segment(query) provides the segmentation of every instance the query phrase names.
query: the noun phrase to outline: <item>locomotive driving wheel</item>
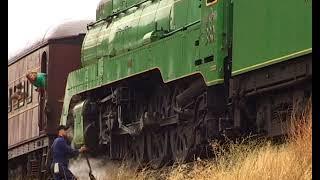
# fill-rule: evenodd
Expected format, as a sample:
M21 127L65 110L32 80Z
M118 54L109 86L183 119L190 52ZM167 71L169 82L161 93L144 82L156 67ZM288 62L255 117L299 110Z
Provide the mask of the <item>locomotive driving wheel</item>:
M170 141L173 160L180 163L183 163L189 160L192 153L192 149L194 142L194 136L193 131L191 126L182 126L170 130Z
M149 132L147 135L147 151L148 157L150 164L151 167L155 169L159 168L162 166L163 166L168 154L168 132L161 132L157 133L153 132Z

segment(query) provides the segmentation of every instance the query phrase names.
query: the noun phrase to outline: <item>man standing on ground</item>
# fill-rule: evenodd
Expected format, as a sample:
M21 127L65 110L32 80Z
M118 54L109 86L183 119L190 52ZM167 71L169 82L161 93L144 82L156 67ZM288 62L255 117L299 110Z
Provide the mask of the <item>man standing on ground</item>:
M68 159L77 156L78 154L83 152L87 150L86 146L82 146L79 150L71 148L71 146L67 144L67 134L66 129L67 131L68 127L61 125L60 125L58 129L58 136L54 141L52 145L53 161L52 167L55 180L63 180L61 179L67 180L71 180L76 179L76 178L68 168L69 163Z

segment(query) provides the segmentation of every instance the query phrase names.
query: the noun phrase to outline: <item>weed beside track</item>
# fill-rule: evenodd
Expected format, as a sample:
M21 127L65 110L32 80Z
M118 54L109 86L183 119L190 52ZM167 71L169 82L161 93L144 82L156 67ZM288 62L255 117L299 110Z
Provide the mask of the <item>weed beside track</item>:
M244 141L232 141L224 145L214 142L212 144L214 152L216 158L202 160L198 158L193 163L181 164L177 164L157 170L149 170L147 167L141 170L133 167L125 162L111 162L103 163L103 160L91 159L93 173L98 179L103 180L170 180L223 180L272 179L281 179L285 180L302 179L312 179L312 105L309 103L302 114L292 116L290 121L294 122L290 132L286 138L286 142L276 145L267 139L254 140L248 143L244 143ZM88 179L88 169L85 160L82 159L71 162L71 170L81 179Z

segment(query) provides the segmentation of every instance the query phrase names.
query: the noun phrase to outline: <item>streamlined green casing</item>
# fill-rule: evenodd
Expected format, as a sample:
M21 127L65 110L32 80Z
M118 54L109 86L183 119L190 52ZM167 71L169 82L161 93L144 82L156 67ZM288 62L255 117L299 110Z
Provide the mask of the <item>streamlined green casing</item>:
M232 44L233 48L232 61L232 75L237 75L269 65L312 52L312 0L237 0L233 0L233 40Z
M82 101L82 102L76 105L73 110L73 116L75 120L74 121L73 135L73 139L72 141L75 146L75 147L79 147L79 145L84 144L84 139L83 128L84 130L83 121L83 109L85 101Z
M223 68L224 60L228 54L228 48L232 46L232 72L233 76L296 57L311 52L311 14L312 0L258 0L254 1L244 0L157 0L150 1L138 0L104 0L97 12L97 22L89 28L82 47L81 58L82 68L70 73L68 77L62 114L60 123L65 125L72 96L139 74L155 69L159 70L164 82L168 82L197 73L201 74L209 87L223 82ZM78 143L83 142L83 135L82 118L76 118L77 123Z
M172 81L192 74L201 73L207 85L213 85L223 82L223 61L227 54L227 29L226 14L229 0L214 1L208 7L205 0L155 0L142 3L137 7L133 7L122 13L119 13L112 18L109 17L107 21L100 21L90 28L87 33L83 44L81 58L83 68L77 70L69 74L67 83L62 115L61 124L66 124L66 120L69 109L70 100L73 95L90 90L142 73L155 69L159 70L164 82Z

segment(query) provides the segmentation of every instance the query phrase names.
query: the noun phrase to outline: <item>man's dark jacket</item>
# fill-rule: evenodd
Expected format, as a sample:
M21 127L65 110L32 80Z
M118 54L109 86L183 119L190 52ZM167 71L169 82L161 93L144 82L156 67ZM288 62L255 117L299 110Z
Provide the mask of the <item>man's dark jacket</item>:
M53 157L53 162L51 163L58 163L61 165L68 167L69 162L69 158L76 156L79 154L79 150L71 148L71 146L67 144L66 139L60 136L54 140L52 147Z

